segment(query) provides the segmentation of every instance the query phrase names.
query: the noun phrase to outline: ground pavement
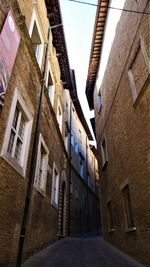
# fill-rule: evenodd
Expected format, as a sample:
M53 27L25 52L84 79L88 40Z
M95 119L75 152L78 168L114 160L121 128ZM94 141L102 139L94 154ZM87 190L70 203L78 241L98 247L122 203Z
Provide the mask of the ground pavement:
M25 262L21 267L144 267L140 264L103 240L103 238L98 235L94 233L90 233L88 234L81 234L77 236L64 238L58 241L53 244L32 257Z

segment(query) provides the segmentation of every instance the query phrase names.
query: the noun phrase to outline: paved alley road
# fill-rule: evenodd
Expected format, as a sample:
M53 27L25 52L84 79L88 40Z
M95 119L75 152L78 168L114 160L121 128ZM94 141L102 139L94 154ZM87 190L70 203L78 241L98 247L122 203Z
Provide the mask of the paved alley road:
M121 252L104 241L101 237L93 235L80 235L77 237L68 237L61 240L48 247L39 253L32 257L21 266L23 267L141 267L143 266Z

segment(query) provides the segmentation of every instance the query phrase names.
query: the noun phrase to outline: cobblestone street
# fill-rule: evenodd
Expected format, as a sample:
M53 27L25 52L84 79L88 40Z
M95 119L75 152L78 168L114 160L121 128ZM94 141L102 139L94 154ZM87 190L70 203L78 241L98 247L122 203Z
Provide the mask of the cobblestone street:
M143 266L132 259L125 254L121 252L117 249L113 247L108 243L103 240L100 236L93 234L89 234L85 235L80 235L76 237L71 237L65 238L55 243L32 257L21 266L24 267L141 267Z

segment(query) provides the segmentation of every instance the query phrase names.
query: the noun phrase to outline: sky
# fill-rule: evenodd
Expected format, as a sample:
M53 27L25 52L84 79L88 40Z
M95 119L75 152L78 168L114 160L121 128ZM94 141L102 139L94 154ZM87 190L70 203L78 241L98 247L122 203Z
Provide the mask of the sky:
M95 19L96 11L97 7L80 4L66 0L60 0L61 8L62 12L63 22L68 53L69 57L70 67L75 70L76 79L78 96L81 102L82 108L86 116L89 116L89 110L85 94L85 87L87 75L91 46L92 39ZM88 2L93 4L97 4L97 0L88 0Z
M71 68L75 70L76 79L78 96L85 116L89 124L88 118L91 116L88 105L85 93L87 75L88 71L92 40L95 21L95 17L97 9L97 7L83 4L76 3L68 0L60 0L63 22L68 53L70 65ZM107 31L105 35L101 64L101 67L98 76L98 87L100 87L105 70L109 54L110 49L114 38L116 26L119 20L122 11L114 10L110 10L109 13L107 27ZM123 7L125 0L112 0L111 6L120 8L124 8ZM98 0L82 0L82 2L97 4Z

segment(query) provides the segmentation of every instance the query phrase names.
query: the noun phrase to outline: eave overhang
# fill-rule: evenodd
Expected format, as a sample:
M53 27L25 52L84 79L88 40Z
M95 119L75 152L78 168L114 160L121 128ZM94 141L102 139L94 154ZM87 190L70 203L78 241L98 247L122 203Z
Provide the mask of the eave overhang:
M62 24L62 26L52 28L53 40L53 44L56 49L56 52L58 56L58 59L61 71L61 79L65 88L69 90L73 90L72 80L70 70L70 66L68 56L67 48L66 44L64 31L63 27L63 23L61 13L60 5L58 0L45 0L46 5L47 9L48 16L50 23L51 27L53 26Z
M77 91L76 84L75 75L74 71L70 69L70 66L68 56L67 48L65 38L64 30L63 25L55 28L52 28L53 40L53 44L56 49L57 54L61 72L61 78L65 89L66 89L70 90L70 94L79 118L86 132L89 139L89 140L93 140L93 137L86 121L81 107L80 102L77 95ZM63 24L60 7L59 0L45 0L48 16L50 23L51 27L52 26Z
M101 57L102 47L104 37L104 33L106 24L107 17L110 1L111 0L99 0L96 17L94 30L92 44L91 48L91 52L89 64L88 74L86 84L86 94L90 109L94 109L94 103L93 94L96 80L97 74L99 67Z
M78 98L76 84L75 74L74 70L71 70L72 82L74 86L73 87L74 89L70 91L70 95L72 100L77 113L80 120L87 134L88 139L91 141L93 141L94 140L90 130L83 113L83 110L82 110L80 102Z

